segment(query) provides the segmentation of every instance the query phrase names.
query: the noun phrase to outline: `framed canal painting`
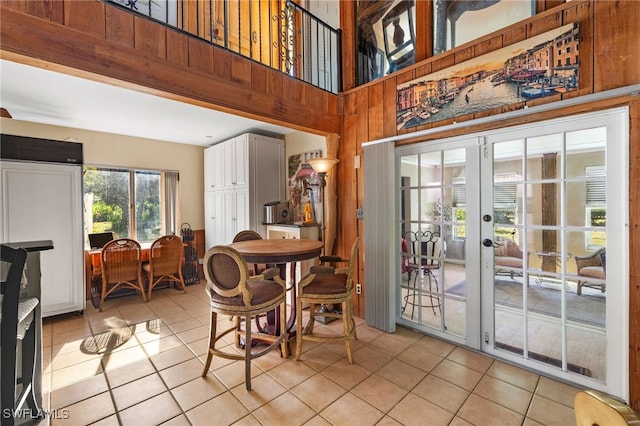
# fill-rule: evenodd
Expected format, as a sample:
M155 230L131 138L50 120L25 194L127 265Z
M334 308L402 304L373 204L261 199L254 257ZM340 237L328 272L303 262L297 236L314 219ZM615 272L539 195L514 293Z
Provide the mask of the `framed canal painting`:
M578 24L573 23L448 68L416 79L397 86L397 129L404 129L472 113L554 94L578 90L579 61L578 48L579 39Z

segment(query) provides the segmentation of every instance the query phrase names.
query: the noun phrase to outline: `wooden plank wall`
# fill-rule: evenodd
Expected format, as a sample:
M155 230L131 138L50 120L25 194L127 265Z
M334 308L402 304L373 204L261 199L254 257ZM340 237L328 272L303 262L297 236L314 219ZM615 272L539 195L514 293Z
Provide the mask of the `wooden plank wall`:
M339 133L341 124L338 107L338 96L314 87L260 64L181 32L162 26L143 17L134 15L111 4L95 0L78 1L70 0L2 0L0 4L0 49L3 58L137 90L201 106L290 127L318 134Z
M606 1L578 0L566 3L560 1L537 1L538 14L527 20L456 48L444 54L430 58L389 76L342 93L343 130L340 149L338 206L341 230L337 243L342 254L356 234L362 235L362 229L354 218L354 211L363 204L361 173L366 164L362 161L362 168L356 171L353 167L354 157L362 155L362 144L367 141L412 133L453 123L453 119L397 131L396 126L396 85L403 83L572 22L579 22L580 34L580 90L562 95L556 95L482 112L456 117L456 123L541 104L640 83L640 9L635 1ZM520 119L505 120L472 128L446 131L423 137L410 138L397 144L403 145L454 136L460 134L505 127L563 116L627 105L630 109L630 260L630 301L629 370L631 405L637 412L640 407L640 268L634 260L640 255L640 204L640 98L630 95L604 101L600 101ZM416 43L418 56L428 55L429 50L419 39ZM355 77L346 73L344 85L349 87ZM358 279L363 285L363 294L366 294L366 278L361 275ZM348 15L353 13L348 2L344 2ZM345 64L355 64L354 58L346 58ZM358 300L356 308L363 307L362 300ZM416 2L419 7L430 2ZM422 11L420 16L427 16L428 12ZM345 46L346 56L351 51ZM429 32L427 45L431 41ZM361 308L357 314L363 315Z

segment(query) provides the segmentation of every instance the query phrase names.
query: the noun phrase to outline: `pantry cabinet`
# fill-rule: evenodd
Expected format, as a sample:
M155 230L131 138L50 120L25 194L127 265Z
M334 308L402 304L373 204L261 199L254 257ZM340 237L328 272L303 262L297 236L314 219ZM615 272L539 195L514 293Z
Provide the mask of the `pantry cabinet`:
M205 185L205 235L207 248L221 244L229 244L237 232L247 229L253 230L265 237L266 231L263 221L263 205L268 202L284 200L285 194L285 175L284 144L282 140L255 134L245 134L206 148L204 157Z

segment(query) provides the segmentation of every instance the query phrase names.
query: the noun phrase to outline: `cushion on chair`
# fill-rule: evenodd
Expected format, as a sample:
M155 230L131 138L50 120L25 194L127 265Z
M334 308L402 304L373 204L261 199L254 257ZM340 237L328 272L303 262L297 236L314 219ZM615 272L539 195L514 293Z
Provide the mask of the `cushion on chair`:
M275 299L282 295L283 289L281 285L273 281L264 280L266 281L256 281L247 283L253 296L251 303L254 305L259 305ZM214 291L212 289L211 293L212 301L218 304L233 306L243 306L245 305L241 294L234 297L223 297Z
M32 314L39 302L38 298L31 298L20 301L18 308L18 322L17 337L19 340L23 338L26 332L29 328L33 319L33 316L29 316Z
M590 266L586 267L580 268L579 275L587 277L604 279L605 277L604 269L602 267L596 266Z
M346 288L347 274L317 274L312 282L308 285L304 287L304 294L324 294L328 295L345 293L347 290Z

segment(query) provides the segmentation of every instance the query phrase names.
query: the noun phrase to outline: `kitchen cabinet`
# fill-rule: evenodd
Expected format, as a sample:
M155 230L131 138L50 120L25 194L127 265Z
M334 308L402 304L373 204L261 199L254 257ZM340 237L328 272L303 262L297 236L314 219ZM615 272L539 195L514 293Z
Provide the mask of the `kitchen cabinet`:
M284 140L253 134L245 134L206 148L204 157L205 183L205 230L206 248L221 244L230 244L237 232L247 229L253 230L264 236L266 232L263 222L263 205L268 202L282 200L285 193L285 175Z

